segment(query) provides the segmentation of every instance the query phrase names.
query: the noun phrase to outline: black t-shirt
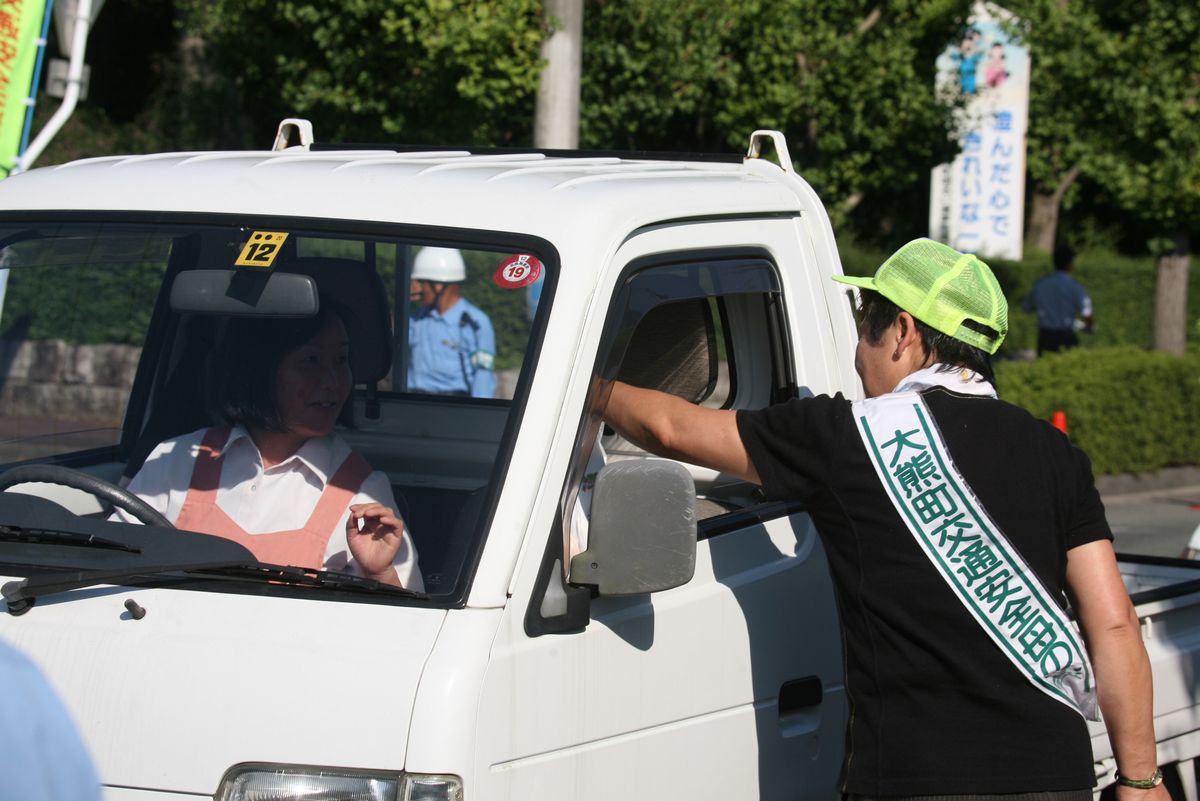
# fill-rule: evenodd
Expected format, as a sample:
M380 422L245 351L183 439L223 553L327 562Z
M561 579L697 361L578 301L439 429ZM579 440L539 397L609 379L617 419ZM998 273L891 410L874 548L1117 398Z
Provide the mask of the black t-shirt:
M870 795L912 795L1069 790L1094 786L1093 759L1085 722L1077 712L1035 688L1002 653L963 607L903 523L877 477L852 416L850 402L839 394L790 401L764 410L738 412L739 432L769 498L803 500L821 535L836 588L846 653L846 688L851 703L842 791ZM1047 587L1064 596L1067 549L1111 536L1087 457L1060 432L1016 406L991 398L960 395L938 387L921 393L956 465L987 512Z

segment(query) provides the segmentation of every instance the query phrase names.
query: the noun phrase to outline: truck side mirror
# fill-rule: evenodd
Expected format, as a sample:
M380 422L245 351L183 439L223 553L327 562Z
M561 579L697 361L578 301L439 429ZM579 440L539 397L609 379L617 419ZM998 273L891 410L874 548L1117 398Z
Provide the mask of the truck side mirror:
M673 588L689 581L694 573L697 535L694 482L687 470L677 462L660 459L635 459L608 464L597 475L592 501L587 549L573 558L570 567L570 583L596 586L598 594L616 596L644 594Z

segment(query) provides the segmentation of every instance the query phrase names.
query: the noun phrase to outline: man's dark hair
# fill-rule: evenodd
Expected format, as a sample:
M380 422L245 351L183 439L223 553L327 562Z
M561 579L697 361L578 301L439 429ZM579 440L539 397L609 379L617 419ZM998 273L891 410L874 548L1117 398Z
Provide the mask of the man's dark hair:
M1053 262L1056 270L1066 270L1070 269L1076 256L1075 250L1065 243L1056 246L1053 255Z
M286 422L281 417L275 391L277 369L286 354L310 341L330 318L342 319L333 304L322 297L318 314L307 318L232 318L226 321L207 362L206 379L206 400L210 413L230 424L237 424L277 432L287 431ZM352 403L348 401L340 412L338 421L347 427L353 423Z
M990 355L978 348L941 332L914 317L916 328L921 337L925 352L933 354L934 360L950 369L965 368L972 370L995 386L996 381ZM877 291L860 289L862 332L872 344L878 343L886 331L895 321L902 309ZM972 320L965 320L963 325L994 337L995 331Z

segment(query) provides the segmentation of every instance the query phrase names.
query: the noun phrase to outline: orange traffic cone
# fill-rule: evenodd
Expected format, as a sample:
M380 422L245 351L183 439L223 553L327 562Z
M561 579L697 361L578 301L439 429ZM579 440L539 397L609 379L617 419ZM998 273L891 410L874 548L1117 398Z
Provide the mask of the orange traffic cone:
M1061 410L1057 410L1053 412L1051 419L1051 424L1066 435L1068 431L1067 414Z

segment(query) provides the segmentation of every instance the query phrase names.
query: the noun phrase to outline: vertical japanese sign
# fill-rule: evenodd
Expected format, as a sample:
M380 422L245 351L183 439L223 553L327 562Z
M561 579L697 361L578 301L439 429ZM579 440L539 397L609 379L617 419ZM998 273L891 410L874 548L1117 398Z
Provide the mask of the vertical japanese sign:
M974 8L964 39L948 48L937 60L938 91L945 96L960 95L965 102L959 120L961 151L953 163L937 166L932 173L930 220L930 237L965 252L1016 260L1022 257L1025 159L1025 139L1028 111L1030 60L1028 48L1010 33L1012 16L991 4L978 3Z
M44 0L0 0L0 177L7 176L15 164L21 139L27 106L25 102L29 94L37 55L37 40L41 33L45 4Z

